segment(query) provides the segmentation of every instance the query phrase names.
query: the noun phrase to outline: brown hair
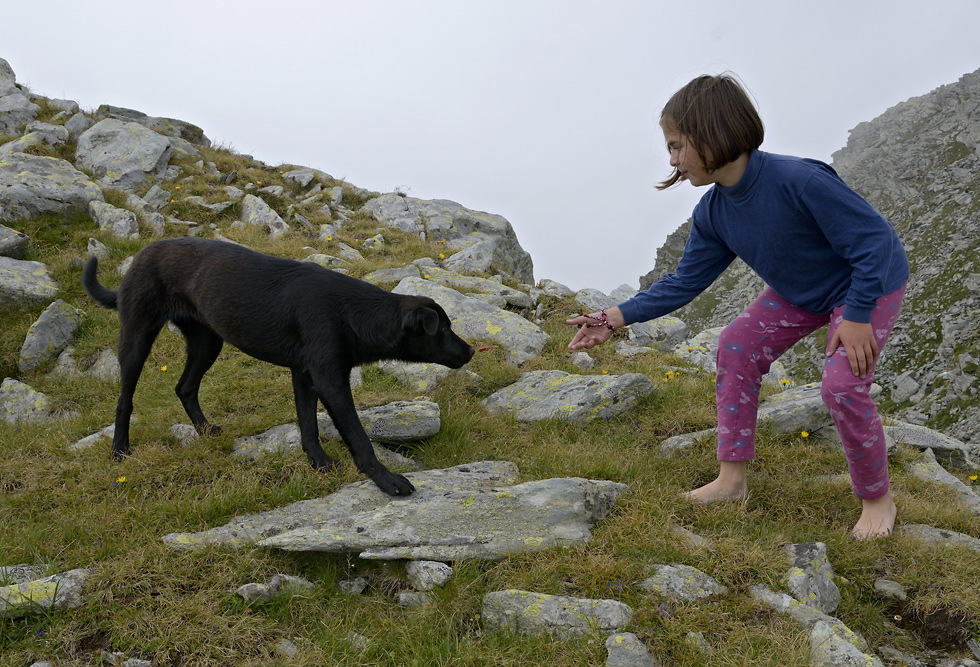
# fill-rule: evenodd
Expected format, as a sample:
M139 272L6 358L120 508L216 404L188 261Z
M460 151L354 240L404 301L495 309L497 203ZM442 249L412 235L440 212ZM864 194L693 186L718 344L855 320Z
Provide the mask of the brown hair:
M696 152L709 173L735 160L742 154L758 148L762 143L764 136L764 127L760 116L744 87L732 73L724 73L716 76L704 75L696 78L674 93L661 112L661 123L668 125L684 136ZM656 186L662 190L676 184L681 178L680 172L675 169L671 176ZM710 161L706 159L706 153L710 153L712 157Z

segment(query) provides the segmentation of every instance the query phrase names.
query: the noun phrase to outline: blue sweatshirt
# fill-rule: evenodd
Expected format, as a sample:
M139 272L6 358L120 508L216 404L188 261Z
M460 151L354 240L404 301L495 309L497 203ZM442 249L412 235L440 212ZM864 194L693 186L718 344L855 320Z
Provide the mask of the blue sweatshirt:
M909 268L905 251L893 226L859 195L849 188L831 167L819 161L756 151L751 152L746 170L738 183L730 187L714 184L694 208L690 237L675 273L667 274L649 288L619 306L626 324L658 318L684 306L706 289L738 256L771 287L796 306L817 314L825 314L844 303L844 319L866 324L877 299L900 288L908 280Z

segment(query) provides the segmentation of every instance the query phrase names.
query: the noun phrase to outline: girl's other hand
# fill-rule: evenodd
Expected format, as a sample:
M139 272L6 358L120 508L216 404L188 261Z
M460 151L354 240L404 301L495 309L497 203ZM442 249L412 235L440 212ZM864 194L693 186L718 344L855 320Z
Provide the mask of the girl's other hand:
M879 353L879 349L870 323L859 323L844 319L836 329L826 351L828 357L834 354L839 346L843 346L853 373L861 378L866 377Z

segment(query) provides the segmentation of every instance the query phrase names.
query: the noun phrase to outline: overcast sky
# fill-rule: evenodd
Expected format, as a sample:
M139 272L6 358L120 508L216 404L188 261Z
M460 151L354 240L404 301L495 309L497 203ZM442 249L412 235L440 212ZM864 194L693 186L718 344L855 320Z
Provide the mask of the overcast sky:
M575 289L594 287L608 291L649 271L666 236L684 222L703 191L686 184L662 193L653 186L670 172L657 119L667 98L695 75L735 71L757 100L767 131L763 149L826 160L846 143L849 129L897 104L980 69L980 2L943 0L838 1L699 0L695 2L536 0L382 0L235 2L170 0L166 2L48 0L5 3L0 51L21 82L44 96L76 100L85 110L106 103L198 124L213 142L269 163L312 166L364 188L385 192L398 190L421 199L451 199L467 207L505 216L534 260L536 279L553 278Z

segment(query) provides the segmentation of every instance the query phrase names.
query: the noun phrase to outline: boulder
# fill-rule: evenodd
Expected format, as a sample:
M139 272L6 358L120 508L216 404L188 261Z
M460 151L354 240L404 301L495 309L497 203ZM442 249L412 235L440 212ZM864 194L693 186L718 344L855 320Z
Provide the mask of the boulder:
M133 192L147 181L153 182L163 180L168 166L172 150L171 140L139 124L108 118L98 122L79 136L76 151L76 164L94 173L101 185Z
M493 559L516 553L585 544L591 540L591 525L604 517L617 498L628 487L614 482L576 478L555 478L502 487L444 491L436 497L418 499L415 495L388 504L374 511L363 511L352 517L322 520L315 525L288 531L259 541L258 545L292 551L315 551L356 553L367 559L402 559L451 561L469 559Z
M89 203L89 213L97 223L102 231L106 231L118 238L129 239L139 239L139 226L136 215L131 211L119 208L101 201L93 201Z
M4 89L10 93L0 97L0 134L20 134L23 127L37 117L40 107L32 102L23 94L19 92L10 92L9 84Z
M504 350L508 362L516 365L539 356L549 337L540 327L518 315L425 279L409 277L402 280L391 292L401 294L412 294L431 297L443 307L452 322L454 331L469 342L490 339Z
M513 589L487 593L483 599L482 618L485 628L512 632L529 635L556 635L560 637L591 632L597 629L602 632L611 633L619 632L631 622L634 612L629 606L615 600L603 599L598 600L552 595Z
M43 613L47 610L74 608L81 606L83 602L81 591L91 571L86 569L76 569L31 581L0 587L0 617L16 617Z
M655 566L656 573L652 576L638 582L637 586L646 591L653 592L665 598L677 601L696 601L728 593L728 588L716 582L713 578L696 568L681 564Z
M45 394L35 391L32 387L12 378L5 378L0 386L0 415L8 423L28 422L41 423L51 421L53 417L48 398Z
M391 497L381 492L373 482L366 480L343 486L340 490L326 497L300 501L287 506L252 515L237 517L228 524L197 533L173 533L163 537L163 542L175 548L186 549L200 548L209 545L222 545L237 547L253 544L259 540L301 527L314 527L324 520L340 521L346 519L353 522L360 513L376 511L392 503ZM439 497L451 490L466 491L512 485L518 481L518 469L513 463L500 461L488 461L467 464L444 469L405 473L416 488L410 499L417 502Z
M74 340L76 330L85 315L83 311L76 309L63 300L59 299L50 305L30 327L21 348L18 367L22 373L32 373L48 362L56 359Z
M370 200L364 206L378 221L401 230L416 233L432 242L445 244L453 250L460 251L481 244L472 254L486 255L490 258L482 272L500 272L519 282L533 284L533 264L530 256L520 245L511 224L502 216L471 210L449 200L424 200L393 194L385 194ZM447 261L446 267L452 268L457 263L468 263L473 259L465 254L452 261Z
M526 422L548 419L560 419L578 423L587 423L595 419L608 418L632 408L639 398L655 391L653 383L644 375L636 373L619 375L575 375L559 371L542 370L523 373L518 381L496 392L482 402L491 412L510 412L520 421Z
M813 607L826 614L832 614L841 603L841 594L835 582L833 569L827 557L826 544L819 542L808 543L787 545L786 550L791 566L786 576L788 589L795 598L804 604Z
M247 224L266 228L272 237L276 238L282 235L290 229L289 225L261 198L247 193L242 202L241 221Z
M140 124L160 134L195 144L207 147L212 144L201 128L188 122L176 119L160 117L152 117L140 111L103 104L95 111L98 119L110 118Z
M90 201L103 201L104 197L99 187L84 174L66 161L46 156L38 156L21 153L12 153L0 158L0 222L13 222L50 214L63 214L78 210L86 211Z
M0 257L6 257L17 260L23 260L26 255L29 241L29 237L23 233L0 224Z
M980 515L980 496L958 478L945 470L936 459L931 449L926 449L920 460L911 462L907 466L908 470L916 477L922 480L943 485L951 489L964 507L973 514Z
M18 260L0 256L0 307L6 307L14 305L42 303L48 302L56 296L59 287L50 277L47 266L39 262Z

